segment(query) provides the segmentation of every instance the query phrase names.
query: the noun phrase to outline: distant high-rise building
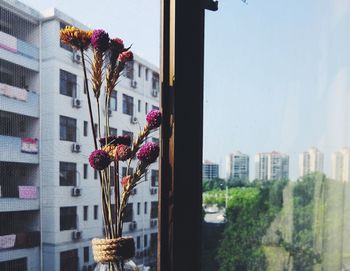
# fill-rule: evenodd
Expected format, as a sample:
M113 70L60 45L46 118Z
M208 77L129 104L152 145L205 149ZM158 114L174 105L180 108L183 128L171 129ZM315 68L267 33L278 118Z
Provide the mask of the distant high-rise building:
M336 180L338 180L344 182L349 182L350 180L350 148L344 148L339 151L333 153L331 157L331 164L332 168L331 177Z
M299 172L300 176L303 176L313 172L323 172L324 158L324 154L318 150L319 149L313 147L304 152L299 155Z
M219 177L219 165L211 162L207 160L206 159L203 163L202 168L202 179L218 179Z
M278 152L274 151L270 153L260 153L256 154L255 159L255 178L259 180L274 180L289 179L289 156Z
M249 156L238 151L230 154L226 157L226 175L227 179L240 180L249 180Z

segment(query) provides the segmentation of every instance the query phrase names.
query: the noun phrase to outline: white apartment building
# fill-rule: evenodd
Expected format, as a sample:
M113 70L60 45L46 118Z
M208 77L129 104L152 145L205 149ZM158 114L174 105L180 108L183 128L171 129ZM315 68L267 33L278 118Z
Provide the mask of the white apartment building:
M103 230L102 222L100 190L96 172L88 164L88 157L93 148L93 139L90 127L86 95L83 92L83 76L80 63L81 56L60 43L59 30L66 25L73 25L83 28L87 27L55 9L40 13L16 1L0 0L0 166L1 178L0 218L8 223L0 228L0 241L4 241L6 247L0 249L0 270L8 270L9 266L19 266L17 270L35 271L40 270L51 271L92 270L94 263L90 244L92 238L102 236ZM145 116L153 108L158 108L159 100L159 79L158 68L135 55L135 60L126 70L112 96L109 110L105 110L111 115L111 133L118 135L128 134L135 137L145 123ZM130 200L125 218L124 233L135 237L136 253L136 263L145 266L154 266L156 256L158 189L158 165L151 166L147 179L135 191ZM158 133L154 133L147 140L158 141ZM125 176L126 165L121 165L119 170Z
M259 180L280 180L289 178L289 157L288 155L273 151L274 152L268 153L259 153L255 155L255 178Z
M332 179L344 182L349 182L350 180L350 148L347 147L333 153L331 157L331 177Z
M226 177L227 179L248 181L249 179L249 156L246 154L241 153L240 151L237 151L230 154L226 157Z
M324 154L314 147L312 147L299 155L299 174L300 176L304 176L310 173L315 172L323 172L324 160Z
M202 178L203 180L207 180L218 179L219 177L219 165L207 160L205 160L202 165Z

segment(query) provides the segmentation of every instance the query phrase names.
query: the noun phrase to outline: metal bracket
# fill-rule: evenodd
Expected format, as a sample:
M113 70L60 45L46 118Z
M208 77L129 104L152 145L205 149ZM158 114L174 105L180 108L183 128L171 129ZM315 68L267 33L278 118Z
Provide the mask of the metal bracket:
M217 11L218 9L218 1L214 0L203 0L204 2L204 8L207 10L213 11Z

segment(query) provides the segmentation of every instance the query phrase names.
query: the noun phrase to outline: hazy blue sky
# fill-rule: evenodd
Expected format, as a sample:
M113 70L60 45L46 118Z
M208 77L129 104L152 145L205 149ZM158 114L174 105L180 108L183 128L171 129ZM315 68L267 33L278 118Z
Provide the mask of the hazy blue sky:
M330 153L350 143L349 107L350 95L349 65L350 61L350 0L306 0L302 1L288 0L250 0L247 5L238 0L224 0L219 2L219 12L206 12L205 99L204 148L204 158L223 164L225 154L235 150L239 150L251 156L251 178L255 177L253 163L255 153L276 150L290 154L290 169L292 179L297 176L298 154L309 147L314 146L325 152L326 170L329 174ZM99 27L107 29L113 36L120 36L128 43L132 43L135 52L155 64L159 63L159 22L160 6L158 0L98 1L83 1L23 0L23 2L39 10L56 7L69 15L94 28Z

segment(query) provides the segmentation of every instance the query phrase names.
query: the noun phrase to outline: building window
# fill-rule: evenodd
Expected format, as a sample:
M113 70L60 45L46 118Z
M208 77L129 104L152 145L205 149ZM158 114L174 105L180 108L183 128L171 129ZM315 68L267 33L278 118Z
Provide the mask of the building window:
M73 50L71 46L62 42L61 40L60 42L60 47L71 52L73 52ZM60 24L60 29L63 29L68 25L62 22Z
M159 138L156 138L152 137L152 142L155 143L159 144Z
M152 74L152 89L155 90L159 90L159 74L154 72Z
M140 114L141 110L141 100L138 100L138 111Z
M145 106L145 114L148 114L148 103L146 101Z
M133 115L133 97L129 96L125 94L123 94L123 113L131 116Z
M139 201L137 204L137 215L141 215L140 214L141 203Z
M132 61L128 61L130 62L126 62L125 65L124 73L126 77L132 80L134 79L134 62Z
M122 135L124 136L128 136L132 139L130 140L133 140L133 132L123 130Z
M60 140L65 141L77 142L76 141L76 119L70 118L71 117L60 116Z
M78 250L76 249L72 250L66 251L60 253L60 271L74 270L78 270L78 261L79 263L78 256Z
M144 202L144 214L147 214L147 206L148 206L147 202Z
M148 73L149 71L147 67L145 70L145 80L148 81Z
M148 245L148 235L146 235L148 234L144 235L144 247L145 249Z
M142 69L142 65L140 64L138 64L138 77L141 77Z
M71 230L73 230L77 228L77 215L76 213L77 207L61 207L60 210L60 231Z
M158 218L158 201L155 201L151 202L151 213L150 215L151 219L155 219Z
M84 261L85 263L89 262L90 259L88 258L90 258L89 255L90 257L89 252L89 247L84 247Z
M88 206L84 206L83 212L84 210L83 217L84 221L87 221L88 219Z
M113 90L110 96L109 107L109 109L113 111L117 111L117 91L115 91Z
M73 74L63 70L60 70L60 94L65 95L71 97L76 97L77 80L77 76Z
M124 222L132 222L133 220L133 203L128 203L125 209L124 218Z
M140 249L141 245L140 242L140 238L141 240L140 236L137 236L137 249Z
M98 205L94 205L94 219L97 220L98 218Z
M27 271L27 258L21 258L19 259L6 261L0 262L0 270L9 271Z
M122 167L122 177L125 177L127 174L127 167Z
M158 174L159 174L158 170L151 170L151 186L156 186L157 188L158 184Z
M152 105L152 110L159 110L159 107L157 106Z
M60 186L76 186L76 164L74 163L64 162L60 162L59 167Z
M88 164L84 164L83 167L83 178L86 179L88 178Z
M84 122L83 132L84 136L87 136L88 134L88 123L89 122L85 121Z
M110 127L109 132L110 135L115 135L116 137L117 133L117 129L115 128Z
M97 170L94 170L94 179L97 179L98 178L98 174Z

